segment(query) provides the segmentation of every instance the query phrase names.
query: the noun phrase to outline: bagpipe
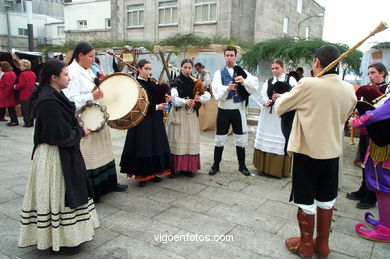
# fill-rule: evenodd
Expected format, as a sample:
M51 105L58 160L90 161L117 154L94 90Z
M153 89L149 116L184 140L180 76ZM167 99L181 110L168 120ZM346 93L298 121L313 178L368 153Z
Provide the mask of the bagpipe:
M204 94L205 92L205 87L204 83L200 80L197 79L191 75L189 75L189 78L193 80L194 84L193 93L193 98L190 99L194 99L198 96L200 96ZM202 105L200 102L196 102L194 107L193 108L189 108L187 111L188 114L192 113L195 110L193 109L198 110L201 106ZM180 69L179 69L175 67L171 64L168 64L167 67L172 69L179 73L181 72Z
M245 101L245 105L247 106L248 105L250 93L248 93L244 86L240 83L238 83L236 87L237 95L241 96ZM233 68L233 78L237 77L238 76L242 76L245 80L247 77L247 75L244 69L237 65L236 64Z

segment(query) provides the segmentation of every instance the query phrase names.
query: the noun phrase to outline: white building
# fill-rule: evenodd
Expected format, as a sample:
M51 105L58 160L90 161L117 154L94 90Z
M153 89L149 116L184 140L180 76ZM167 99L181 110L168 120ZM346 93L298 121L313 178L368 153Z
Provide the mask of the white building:
M64 16L66 41L80 41L103 40L107 40L111 39L111 0L73 0L70 2L66 1L64 5Z
M22 50L28 50L28 44L27 19L25 0L0 0L0 51L5 51L14 48ZM61 32L61 26L63 30L63 21L61 16L62 12L58 10L63 8L63 0L32 0L33 14L33 26L34 44L35 48L45 44L51 44L55 43L59 44L64 43L65 35L57 32ZM8 11L10 29L11 43L12 46L9 46L8 41L7 16Z

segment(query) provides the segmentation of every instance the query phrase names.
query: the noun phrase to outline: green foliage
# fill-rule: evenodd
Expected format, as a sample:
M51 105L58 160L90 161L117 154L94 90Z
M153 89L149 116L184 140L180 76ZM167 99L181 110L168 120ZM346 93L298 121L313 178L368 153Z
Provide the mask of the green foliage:
M211 38L205 36L201 36L193 34L176 34L158 42L158 45L167 46L173 46L179 49L185 49L196 46L201 47L205 47L211 44L229 45L234 46L239 46L244 49L249 49L252 45L246 42L233 39L228 39L217 35Z
M372 47L373 48L377 49L381 49L390 48L390 42L381 42L377 44Z
M311 64L316 50L323 45L334 45L343 53L348 50L348 46L344 44L327 42L320 39L314 39L306 40L304 39L296 40L292 38L280 38L276 39L272 39L263 41L256 44L241 57L240 61L248 70L253 71L257 68L260 59L269 60L280 58L288 62L291 62L293 66L299 65L303 62ZM343 64L348 71L352 71L356 74L359 74L360 63L363 53L360 51L354 51L343 60Z
M143 47L150 51L153 50L154 45L149 42L145 41L122 41L118 42L106 41L90 41L87 43L90 43L94 48L99 49L118 47L122 47L128 45L132 47ZM58 52L66 52L70 50L73 50L75 47L79 42L75 42L71 41L72 42L66 42L65 44L61 45L48 45L43 47L39 49L39 51L46 52L51 52L49 51Z

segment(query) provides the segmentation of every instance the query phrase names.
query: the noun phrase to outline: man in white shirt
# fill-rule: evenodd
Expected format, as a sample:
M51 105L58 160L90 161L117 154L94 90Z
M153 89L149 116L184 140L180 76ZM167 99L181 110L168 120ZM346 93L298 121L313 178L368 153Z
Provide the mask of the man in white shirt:
M224 54L226 66L215 72L212 84L212 90L215 98L218 102L217 129L215 139L214 162L208 175L215 175L219 170L219 165L221 161L224 146L227 140L229 128L231 124L233 129L238 162L239 162L239 171L246 176L251 175L245 164L245 147L247 143L247 123L245 111L245 102L247 102L249 95L257 90L258 86L258 78L236 65L237 49L230 46L225 49Z

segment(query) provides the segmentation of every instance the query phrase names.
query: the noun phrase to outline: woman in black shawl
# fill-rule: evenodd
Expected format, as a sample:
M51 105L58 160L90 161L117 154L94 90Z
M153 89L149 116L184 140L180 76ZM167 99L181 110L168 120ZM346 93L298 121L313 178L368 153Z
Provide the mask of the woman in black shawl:
M94 204L92 187L86 173L85 165L80 149L80 138L91 134L89 129L79 127L75 117L75 107L61 91L68 86L70 80L66 64L59 60L50 60L42 67L40 85L34 90L31 100L35 105L32 117L36 119L34 135L34 144L32 170L27 182L22 208L21 231L19 242L20 247L35 245L41 250L51 248L53 252L75 253L79 251L79 245L84 242L92 240L95 228L99 226Z

